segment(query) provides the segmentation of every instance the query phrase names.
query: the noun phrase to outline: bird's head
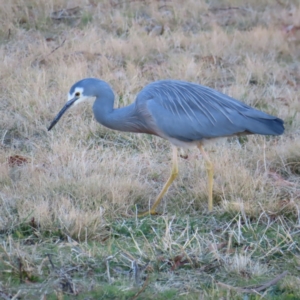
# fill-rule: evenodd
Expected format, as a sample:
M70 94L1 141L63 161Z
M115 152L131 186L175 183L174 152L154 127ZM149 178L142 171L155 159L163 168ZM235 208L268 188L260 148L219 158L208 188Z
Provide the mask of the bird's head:
M90 85L87 85L87 79L86 79L79 81L72 86L68 94L68 99L65 105L64 106L56 116L51 123L48 129L49 132L56 124L60 119L65 112L72 106L74 106L81 102L85 101L86 100L91 97L95 96L90 88Z

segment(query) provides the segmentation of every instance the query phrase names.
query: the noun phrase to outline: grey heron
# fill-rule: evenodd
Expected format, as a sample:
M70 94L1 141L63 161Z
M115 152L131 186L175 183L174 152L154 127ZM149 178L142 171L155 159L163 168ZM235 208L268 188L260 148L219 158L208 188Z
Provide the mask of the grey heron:
M170 176L149 211L139 215L156 214L156 209L164 195L178 174L177 147L198 147L205 161L208 175L208 208L211 212L213 205L213 165L203 147L206 141L217 138L238 135L258 134L263 135L281 135L284 131L283 120L256 109L211 88L199 84L175 80L164 80L153 82L144 87L138 94L135 101L131 104L122 108L114 109L114 92L107 82L94 78L86 78L75 83L70 89L67 102L54 119L47 130L51 130L68 108L91 97L94 97L93 112L96 120L101 124L111 129L128 132L152 134L168 140L173 146L172 168Z

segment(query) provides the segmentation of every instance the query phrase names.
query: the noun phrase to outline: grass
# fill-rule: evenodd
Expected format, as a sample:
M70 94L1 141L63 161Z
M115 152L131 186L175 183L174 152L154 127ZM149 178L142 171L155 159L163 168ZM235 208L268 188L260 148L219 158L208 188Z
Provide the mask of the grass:
M9 299L81 299L300 299L298 274L300 265L299 236L300 173L299 112L299 21L300 7L298 1L242 1L238 0L216 1L189 1L183 6L181 1L74 1L54 0L45 2L30 0L0 1L0 88L0 298ZM252 136L220 140L206 147L215 166L214 211L208 214L205 165L197 149L189 149L179 159L179 176L168 192L159 208L161 216L136 218L136 212L148 209L169 175L171 158L168 142L152 136L115 132L95 123L89 103L71 110L50 133L46 129L65 101L69 87L77 80L91 76L110 82L116 93L116 107L128 105L143 86L154 80L170 78L197 82L219 90L271 114L277 115L285 121L285 134L279 137Z
M172 299L175 293L191 299L203 295L219 297L228 293L218 287L218 282L225 282L233 286L258 285L269 280L284 269L289 271L289 277L278 286L271 287L266 298L271 300L276 295L283 298L291 292L299 296L295 284L298 270L294 268L300 264L297 257L299 239L297 227L291 222L262 220L258 222L245 222L240 215L232 216L221 214L208 215L204 213L197 216L164 216L153 218L115 220L107 226L105 236L96 240L89 240L87 236L82 240L75 240L61 233L47 232L32 228L16 228L16 232L3 240L1 247L3 272L1 278L4 290L19 291L20 296L35 297L37 288L42 296L53 297L61 290L66 294L78 294L79 299L89 297L108 299L116 297L120 299L131 299L140 291L142 283L147 282L147 288L141 298L152 299L154 294L159 299ZM231 294L239 300L239 295ZM135 271L133 261L136 265Z

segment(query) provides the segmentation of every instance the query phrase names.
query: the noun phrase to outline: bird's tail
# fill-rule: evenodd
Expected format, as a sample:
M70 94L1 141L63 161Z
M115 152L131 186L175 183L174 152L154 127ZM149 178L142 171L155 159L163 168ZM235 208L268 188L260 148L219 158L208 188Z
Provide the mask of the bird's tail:
M268 118L255 118L251 123L251 127L252 128L248 129L251 133L265 135L281 135L284 131L284 123L281 119L271 116L267 115L270 117Z

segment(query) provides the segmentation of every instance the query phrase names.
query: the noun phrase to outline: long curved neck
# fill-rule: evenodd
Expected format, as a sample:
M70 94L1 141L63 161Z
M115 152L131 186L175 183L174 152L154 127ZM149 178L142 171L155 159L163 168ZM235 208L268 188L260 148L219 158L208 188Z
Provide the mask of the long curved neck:
M136 127L133 122L136 117L134 104L118 109L114 109L114 95L113 91L109 85L105 82L99 80L97 88L97 92L95 93L96 99L93 105L93 109L94 115L97 121L103 125L107 127L115 130L131 132L136 132L138 131Z
M133 116L134 109L134 105L132 104L128 106L122 108L116 109L113 108L113 105L109 105L108 101L103 101L103 99L97 99L93 106L94 114L97 121L106 127L116 130L120 131L133 132L138 132L130 121L132 115Z

